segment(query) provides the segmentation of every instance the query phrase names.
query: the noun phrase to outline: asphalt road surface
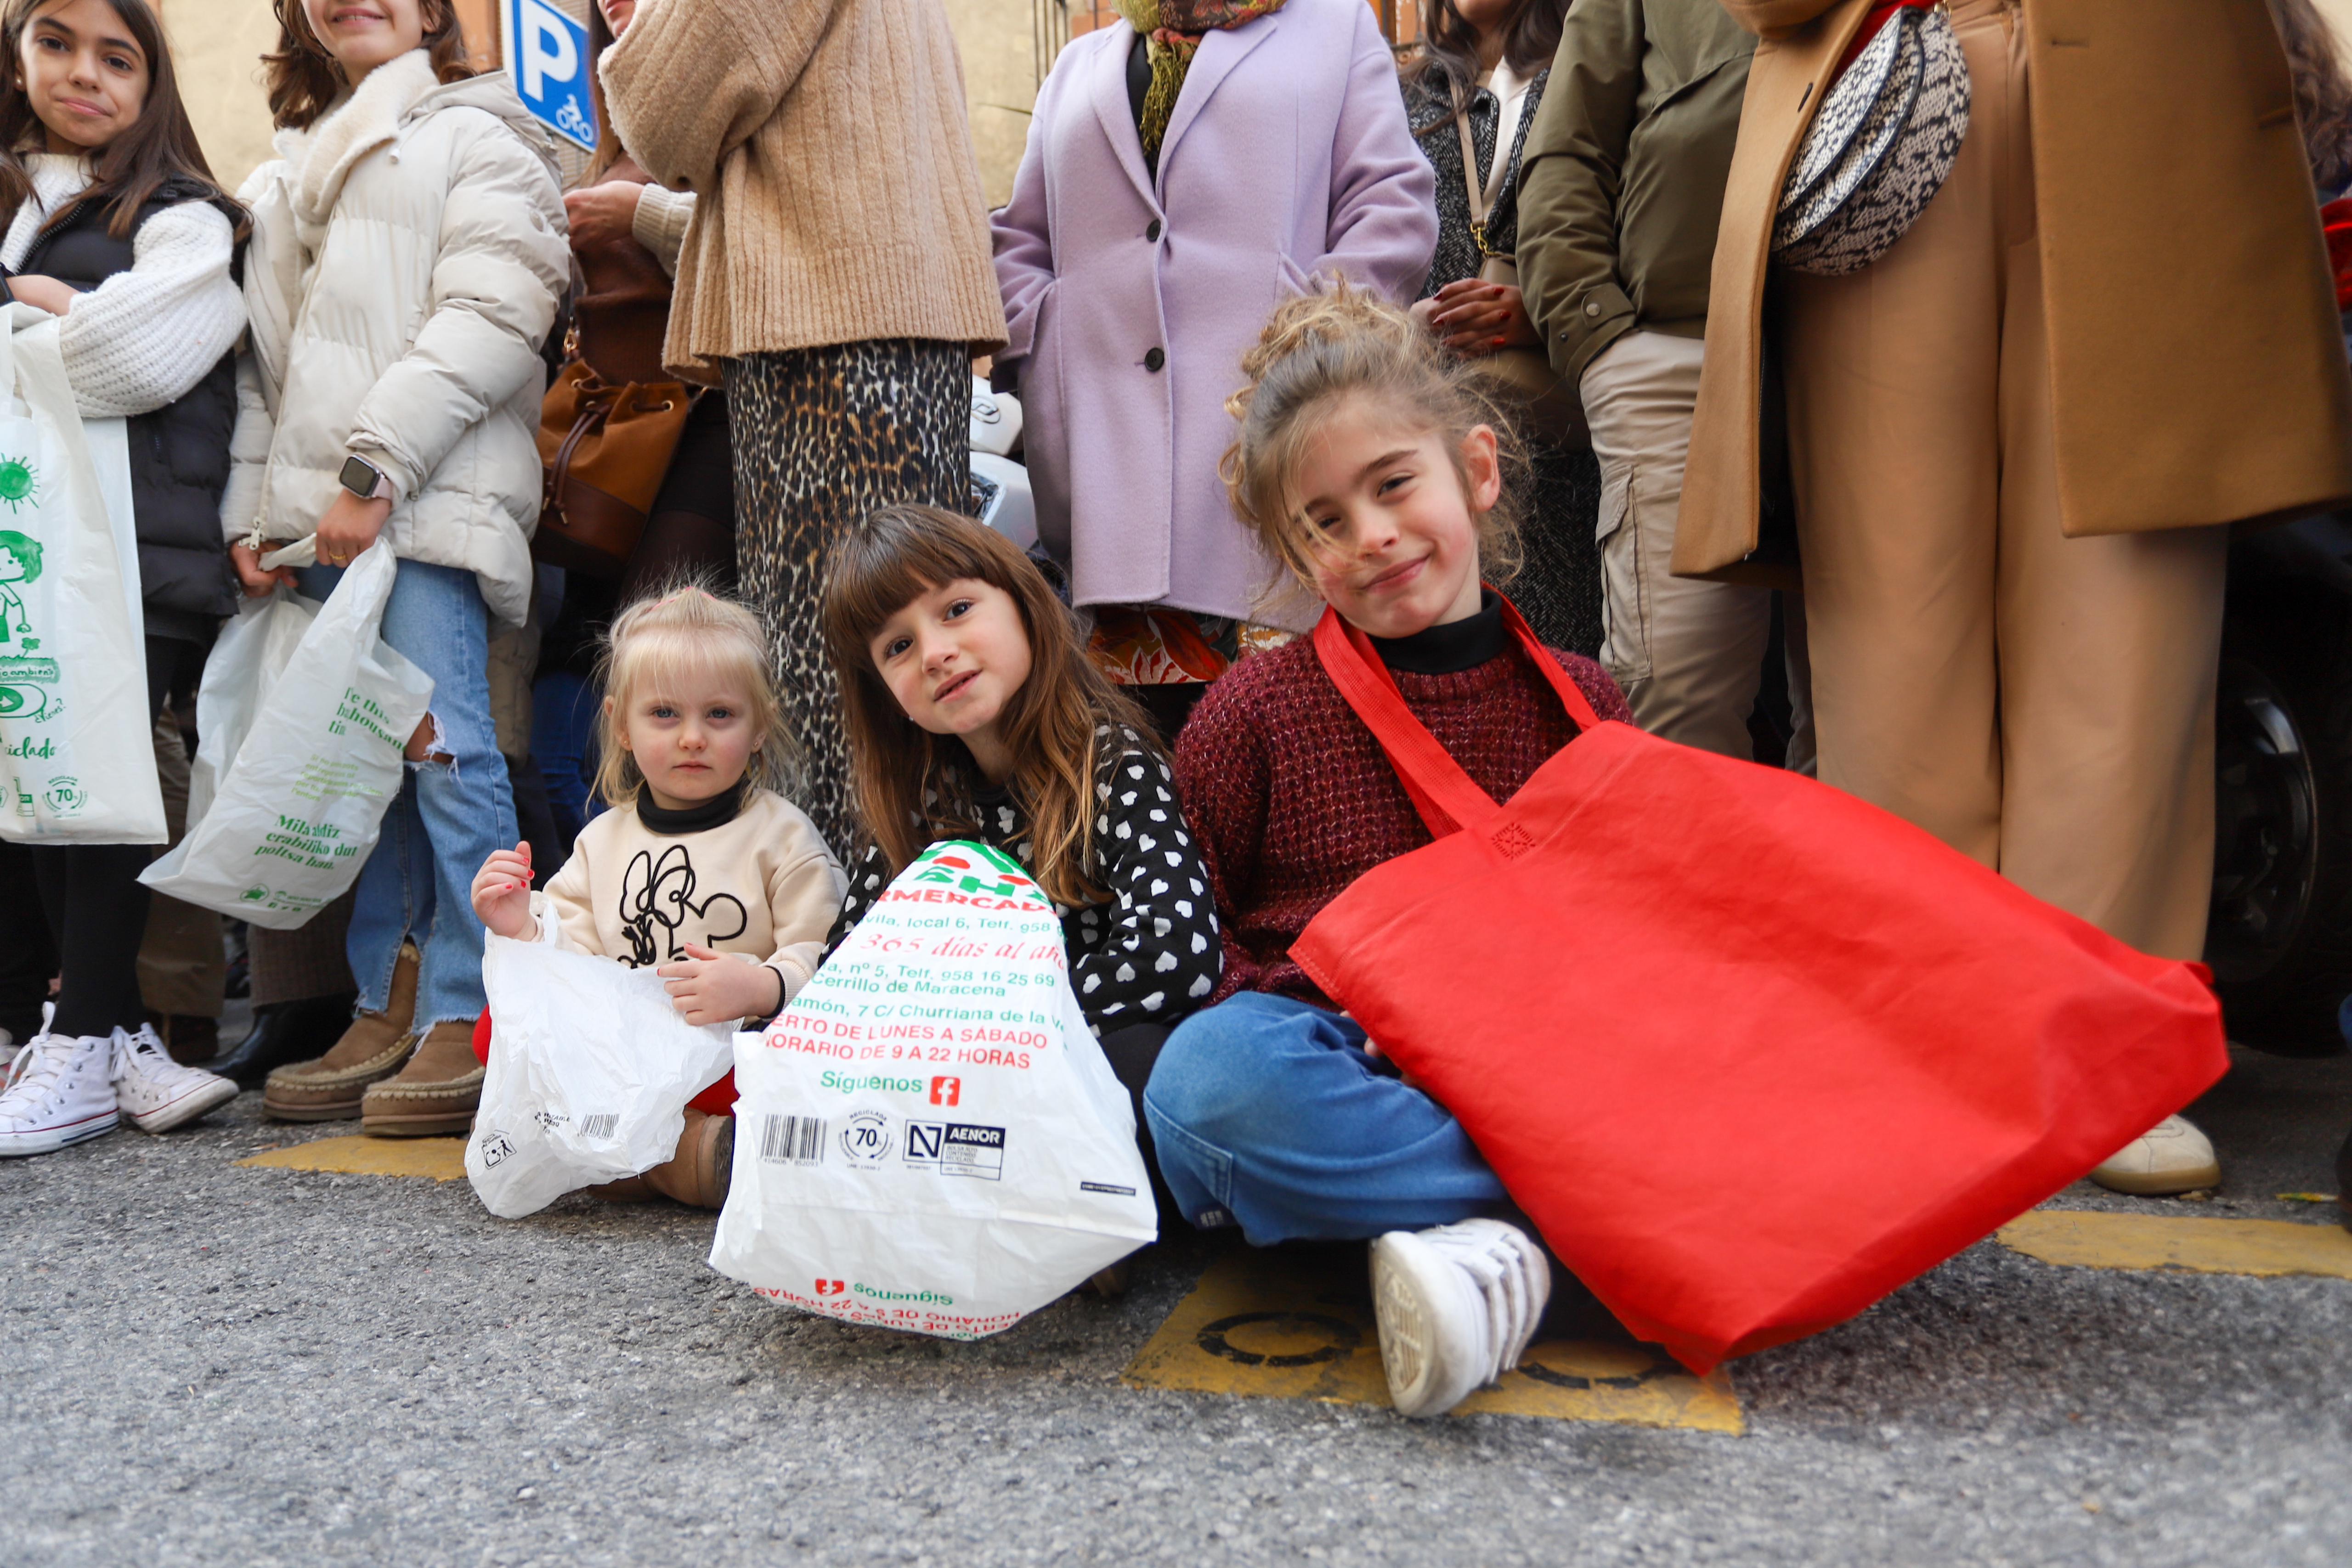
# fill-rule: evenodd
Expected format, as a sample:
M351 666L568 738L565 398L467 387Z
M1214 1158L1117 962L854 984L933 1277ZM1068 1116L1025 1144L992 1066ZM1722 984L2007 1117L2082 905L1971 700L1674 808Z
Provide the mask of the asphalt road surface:
M712 1218L667 1206L615 1209L575 1197L520 1223L488 1218L463 1182L237 1167L239 1157L355 1126L291 1129L261 1121L256 1093L187 1132L152 1139L130 1131L52 1157L0 1164L0 1462L7 1477L0 1563L1171 1563L2341 1564L2352 1562L2352 1280L2057 1267L1987 1241L1841 1329L1732 1366L1745 1426L1738 1435L1490 1414L1411 1424L1379 1407L1138 1387L1121 1374L1229 1243L1190 1237L1145 1253L1124 1299L1069 1298L994 1340L963 1345L851 1328L780 1310L705 1267ZM2352 1119L2352 1062L2245 1058L2198 1111L2225 1152L2227 1185L2207 1203L2140 1203L2074 1189L2058 1204L2147 1215L2326 1221L2333 1211L2274 1195L2335 1191L2330 1156Z

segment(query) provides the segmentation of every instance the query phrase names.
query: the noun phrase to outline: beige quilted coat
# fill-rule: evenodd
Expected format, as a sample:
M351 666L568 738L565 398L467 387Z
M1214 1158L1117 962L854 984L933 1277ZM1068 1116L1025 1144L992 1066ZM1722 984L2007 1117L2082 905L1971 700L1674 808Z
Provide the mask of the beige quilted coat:
M565 223L550 141L522 108L504 72L440 86L420 50L377 68L341 106L310 128L279 133L279 158L257 170L239 193L255 216L243 284L251 323L223 524L227 538L289 541L309 536L336 495L344 457L355 452L391 474L398 495L385 534L402 558L474 570L496 618L520 624L528 607L541 471L535 441L545 376L540 354L570 271Z

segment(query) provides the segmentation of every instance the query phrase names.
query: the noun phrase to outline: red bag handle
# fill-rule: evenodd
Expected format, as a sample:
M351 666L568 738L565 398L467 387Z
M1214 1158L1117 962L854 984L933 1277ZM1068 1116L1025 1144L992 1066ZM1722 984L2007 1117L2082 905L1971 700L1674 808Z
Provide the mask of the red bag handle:
M1328 678L1381 747L1432 835L1440 839L1462 827L1479 827L1501 810L1411 711L1367 635L1328 607L1313 633L1315 651ZM1504 622L1535 665L1555 689L1580 732L1601 722L1581 690L1549 654L1511 602L1497 593Z

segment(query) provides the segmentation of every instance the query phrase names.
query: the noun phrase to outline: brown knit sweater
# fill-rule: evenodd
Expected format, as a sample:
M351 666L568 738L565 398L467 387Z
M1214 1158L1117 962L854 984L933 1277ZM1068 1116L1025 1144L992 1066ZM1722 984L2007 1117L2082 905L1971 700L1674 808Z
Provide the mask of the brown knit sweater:
M1378 743L1325 674L1307 638L1236 663L1202 698L1180 735L1175 759L1180 792L1210 873L1224 953L1223 975L1212 1001L1248 989L1286 994L1326 1008L1333 1005L1289 958L1289 947L1318 913L1361 874L1432 840ZM1577 730L1558 695L1516 648L1454 674L1392 674L1410 709L1490 796L1506 802ZM1590 659L1553 651L1602 720L1630 718L1614 682Z
M677 272L665 358L673 372L715 383L720 359L883 339L919 338L966 343L985 353L1003 345L1005 330L967 115L960 57L940 0L647 0L600 65L608 102L622 144L657 181L700 195Z

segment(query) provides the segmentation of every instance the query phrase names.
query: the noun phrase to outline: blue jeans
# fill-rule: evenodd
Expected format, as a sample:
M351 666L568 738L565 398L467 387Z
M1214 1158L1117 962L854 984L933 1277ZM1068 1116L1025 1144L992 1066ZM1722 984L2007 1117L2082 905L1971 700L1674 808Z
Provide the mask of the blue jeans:
M1183 1213L1202 1228L1237 1222L1249 1243L1370 1239L1391 1230L1424 1228L1506 1209L1506 1190L1456 1121L1428 1095L1394 1077L1363 1050L1365 1033L1351 1019L1286 997L1244 992L1179 1024L1160 1053L1143 1094L1144 1110L1161 1172Z
M385 811L381 837L359 876L346 950L363 1012L387 1007L392 979L403 941L415 940L422 955L415 1026L420 1031L440 1022L475 1020L486 1005L481 976L485 933L469 902L472 879L491 852L515 845L519 833L508 770L497 745L488 683L488 612L472 571L402 559L384 614L381 637L434 678L432 759L408 764L403 789ZM324 601L341 578L341 569L310 568L297 573L301 592Z
M553 817L567 846L603 807L591 788L601 759L597 728L602 711L601 695L593 684L569 670L556 669L540 674L533 686L532 758L540 770Z

